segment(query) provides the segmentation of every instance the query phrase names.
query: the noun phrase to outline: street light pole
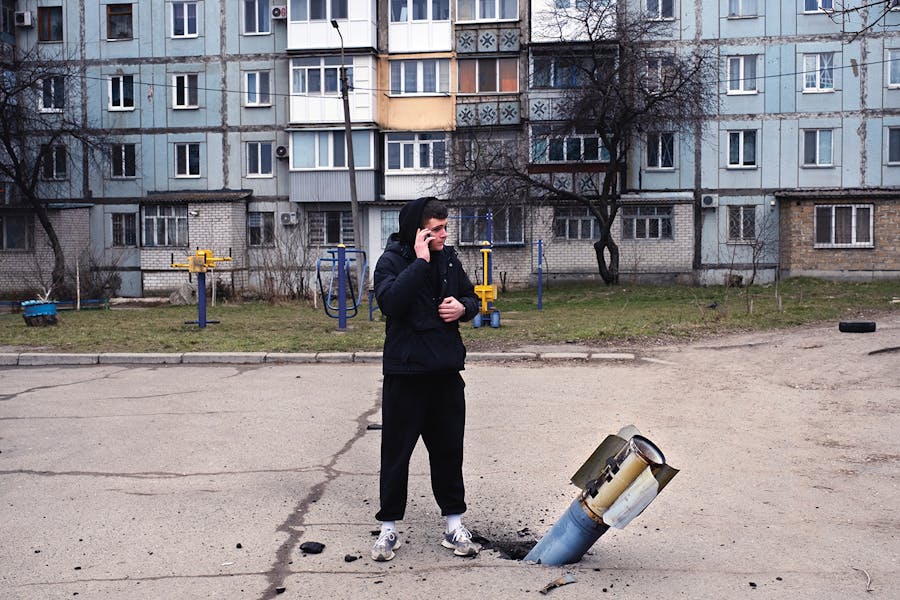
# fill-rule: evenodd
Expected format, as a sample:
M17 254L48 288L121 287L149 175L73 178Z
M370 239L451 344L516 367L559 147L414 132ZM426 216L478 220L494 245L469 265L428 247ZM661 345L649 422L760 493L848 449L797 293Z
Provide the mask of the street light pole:
M361 250L363 249L357 190L350 112L348 89L348 81L344 50L344 42L338 22L333 18L330 23L339 35L341 47L341 65L340 70L346 146L346 157L349 175L351 211L354 235L354 245ZM362 261L357 260L357 276L360 283L366 274L363 270Z

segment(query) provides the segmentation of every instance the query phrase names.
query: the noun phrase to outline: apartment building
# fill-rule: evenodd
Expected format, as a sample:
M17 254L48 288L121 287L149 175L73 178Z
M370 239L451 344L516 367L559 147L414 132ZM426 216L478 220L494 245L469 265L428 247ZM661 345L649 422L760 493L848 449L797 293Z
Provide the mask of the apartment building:
M95 168L77 144L59 149L41 182L70 261L89 252L97 266L121 274L120 295L153 295L183 284L188 276L169 267L199 246L235 259L218 274L234 289L278 287L294 276L307 288L317 259L339 243L366 250L371 268L394 229L403 202L422 195L448 196L454 169L486 142L525 164L529 172L568 181L567 185L596 185L609 160L594 131L561 130L556 101L575 81L556 63L563 47L583 41L565 27L550 35L540 22L547 10L580 10L592 3L579 0L363 0L107 1L18 0L2 2L0 41L53 58L65 55L86 66L86 75L59 94L44 95L64 110L77 105L86 122L112 132L104 160ZM834 13L829 0L626 0L621 6L672 25L670 36L653 42L670 53L706 52L716 64L716 109L692 130L642 132L630 145L620 213L613 228L623 280L718 283L735 276L765 281L777 276L896 277L900 270L900 12L892 12L868 29L874 13L847 16ZM595 219L582 207L528 194L498 203L490 194L451 198L451 236L471 274L481 276L480 242L491 237L493 267L510 285L534 283L538 240L544 246L546 272L561 278L597 278ZM26 209L8 200L0 209L0 290L21 289L35 263L47 262L46 239ZM361 229L355 233L351 213L348 120ZM347 75L347 113L342 100L342 70Z

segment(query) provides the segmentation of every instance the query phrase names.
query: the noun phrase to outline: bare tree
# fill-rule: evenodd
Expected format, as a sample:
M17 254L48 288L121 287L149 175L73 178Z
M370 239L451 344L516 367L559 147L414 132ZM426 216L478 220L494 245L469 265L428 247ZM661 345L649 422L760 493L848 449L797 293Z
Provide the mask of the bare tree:
M93 151L108 146L109 136L98 128L90 128L81 106L86 99L80 97L86 72L84 62L60 56L49 58L37 47L24 51L4 45L0 49L0 175L11 184L11 192L16 199L31 209L47 236L54 258L49 287L57 291L64 285L66 274L64 250L48 212L48 201L70 198L70 192L65 180L71 180L77 172L87 177L91 161L102 161L106 153Z
M548 2L546 11L532 22L532 39L544 42L532 44L530 86L532 96L537 91L552 98L547 107L551 118L540 122L541 115L530 114L531 126L529 142L504 140L500 131L457 133L455 169L447 195L452 198L482 198L502 205L534 198L550 203L575 204L586 208L599 224L593 245L600 275L606 284L619 283L619 249L610 232L620 207L630 154L637 151L639 138L692 130L695 123L712 108L715 96L711 57L693 48L687 51L676 49L666 38L671 24L625 8L624 3L607 0L577 0L570 2ZM661 151L671 153L672 149L665 146Z
M900 0L833 0L829 13L832 20L836 22L850 21L852 28L858 19L859 29L852 32L851 40L885 22L892 11L900 11Z

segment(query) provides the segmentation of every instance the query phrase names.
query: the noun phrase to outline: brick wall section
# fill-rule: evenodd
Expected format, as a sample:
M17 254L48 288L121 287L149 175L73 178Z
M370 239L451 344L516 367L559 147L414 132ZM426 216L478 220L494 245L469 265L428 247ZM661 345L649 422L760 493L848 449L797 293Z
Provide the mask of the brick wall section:
M505 271L508 285L515 288L536 283L538 261L537 239L543 240L544 276L579 279L600 277L592 240L567 240L554 237L553 207L532 207L527 214L526 238L535 241L524 246L495 247L492 255L495 283L500 283L501 273ZM625 276L632 274L653 274L690 275L692 270L694 235L692 205L676 203L674 219L675 238L671 240L622 241L620 215L613 226L613 236L620 249L620 275ZM470 246L456 248L469 275L476 283L480 283L482 264L480 249ZM456 244L455 238L451 235L451 244Z
M46 233L38 220L34 217L34 246L32 251L20 251L16 250L0 251L0 292L31 292L49 284L54 258ZM61 243L66 260L67 271L74 273L75 263L79 256L88 251L90 234L89 221L89 207L80 208L54 209L49 210L50 220Z
M168 247L144 247L141 252L141 264L144 294L149 296L169 293L189 280L187 271L171 269L171 260L174 252L175 263L185 263L188 256L198 249L211 249L216 257L227 257L231 251L232 261L219 263L216 273L217 280L232 285L238 291L247 285L246 258L246 208L244 202L222 202L188 204L188 224L189 246L176 248ZM189 216L195 211L198 216Z
M787 273L813 275L818 273L824 276L850 271L863 271L869 274L882 272L888 276L900 274L900 196L899 198L866 200L862 199L847 201L784 200L781 204L780 255L781 269ZM814 248L814 211L817 204L873 204L873 248Z

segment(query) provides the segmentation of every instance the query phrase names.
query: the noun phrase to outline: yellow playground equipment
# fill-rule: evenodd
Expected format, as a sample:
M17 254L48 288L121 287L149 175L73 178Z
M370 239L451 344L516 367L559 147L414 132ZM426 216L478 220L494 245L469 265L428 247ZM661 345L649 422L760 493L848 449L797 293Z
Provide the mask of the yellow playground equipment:
M207 270L216 268L218 262L227 261L232 261L232 257L215 257L213 251L205 249L203 250L197 249L194 255L188 255L188 263L174 263L174 255L172 258L172 268L181 269L186 269L190 273L196 273L197 277L198 287L197 291L198 297L198 320L186 322L186 324L198 324L201 329L206 327L207 323L218 323L218 321L207 320L206 315L206 274Z
M482 279L482 283L474 286L475 292L481 302L479 313L473 318L473 325L476 329L482 326L484 319L488 319L492 328L499 328L500 324L500 311L493 308L490 304L498 298L498 290L496 284L489 283L489 256L492 250L489 242L483 242L483 246L481 250L483 260Z

